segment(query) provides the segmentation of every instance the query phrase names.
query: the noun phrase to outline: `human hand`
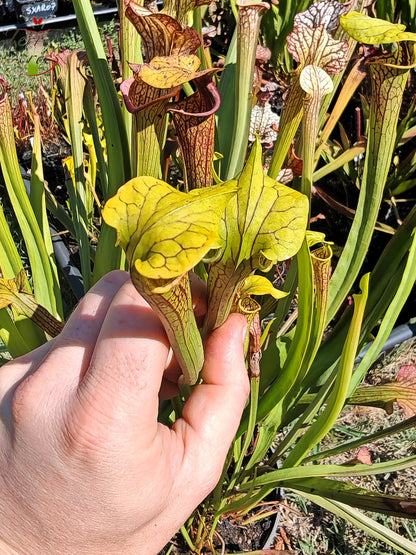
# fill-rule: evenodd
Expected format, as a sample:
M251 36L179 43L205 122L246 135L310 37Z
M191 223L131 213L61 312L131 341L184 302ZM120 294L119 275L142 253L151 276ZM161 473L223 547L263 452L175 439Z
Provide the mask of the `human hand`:
M202 373L204 383L196 387L184 408L183 415L170 429L157 422L159 392L164 376L171 379L176 370L172 366L166 371L170 345L158 318L139 295L124 272L112 272L99 281L83 299L58 337L34 351L0 368L0 537L4 543L2 554L125 554L146 555L157 554L218 481L227 452L238 425L249 389L243 349L245 318L235 313L210 336L205 345L205 363Z

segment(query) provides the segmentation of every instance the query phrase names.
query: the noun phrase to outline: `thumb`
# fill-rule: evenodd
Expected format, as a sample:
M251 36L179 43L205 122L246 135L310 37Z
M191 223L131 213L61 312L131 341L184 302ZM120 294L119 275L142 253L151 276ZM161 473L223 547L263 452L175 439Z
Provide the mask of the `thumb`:
M214 331L205 343L205 361L202 373L203 383L195 388L184 408L183 417L174 424L175 432L182 434L185 450L185 460L192 466L186 470L191 473L195 481L203 486L205 491L201 491L202 499L214 487L220 475L229 448L239 424L249 391L249 383L244 354L244 341L247 325L245 317L239 314L231 314L225 323Z

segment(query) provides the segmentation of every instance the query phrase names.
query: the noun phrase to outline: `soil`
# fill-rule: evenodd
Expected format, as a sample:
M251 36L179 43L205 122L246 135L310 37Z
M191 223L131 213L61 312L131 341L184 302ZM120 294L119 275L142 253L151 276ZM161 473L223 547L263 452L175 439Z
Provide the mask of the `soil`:
M268 538L273 526L273 522L274 518L267 519L248 524L241 524L230 518L223 519L217 528L217 538L220 537L226 546L226 553L236 553L244 551L260 549L263 547ZM218 542L216 547L220 548L221 544Z
M214 538L214 548L217 553L229 554L250 552L263 548L269 537L276 519L279 516L271 515L273 516L252 522L245 522L231 517L227 517L221 520L217 526ZM172 540L158 555L190 555L191 551L184 541L179 532ZM202 553L206 555L214 553L211 549L204 549ZM254 517L254 512L249 515Z

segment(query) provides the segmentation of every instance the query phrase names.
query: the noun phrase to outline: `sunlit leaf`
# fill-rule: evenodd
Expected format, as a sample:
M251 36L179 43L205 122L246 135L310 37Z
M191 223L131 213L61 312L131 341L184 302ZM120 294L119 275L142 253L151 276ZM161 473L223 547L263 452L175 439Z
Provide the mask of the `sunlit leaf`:
M348 41L335 39L330 35L322 25L315 28L311 28L304 25L296 25L287 38L288 46L288 50L295 60L299 63L302 68L308 65L313 65L321 67L329 74L341 72L345 68L348 61Z
M108 225L116 228L119 242L126 252L128 261L136 266L137 272L150 279L173 279L190 270L219 240L218 225L226 204L235 191L235 184L221 185L203 189L197 189L187 193L182 193L164 182L151 177L139 177L130 181L120 188L116 196L108 201L103 210L103 216Z
M182 193L164 182L151 177L137 177L120 188L116 195L107 202L102 213L106 223L117 230L118 241L126 252L134 285L157 313L161 319L178 362L181 367L185 383L194 384L197 380L204 360L202 342L194 316L188 276L187 274L219 240L219 222L227 203L235 192L235 184L231 183Z
M264 295L268 294L272 295L275 299L279 299L284 297L288 295L288 293L279 290L275 288L271 282L264 276L258 275L251 275L245 279L241 290L241 294L254 295Z
M274 263L291 257L298 251L303 240L306 223L306 210L308 202L305 196L290 188L282 185L264 174L261 158L261 146L256 142L246 165L238 180L238 193L227 207L225 217L222 223L222 239L225 245L224 255L232 259L236 265L249 261L255 267L262 268L264 263L266 268Z
M295 26L300 25L304 25L311 28L315 28L322 25L329 31L335 30L338 27L340 15L344 13L346 7L342 3L335 1L326 1L315 2L305 11L295 15L294 22Z
M305 196L281 184L264 174L260 144L258 140L254 145L246 165L238 179L238 193L228 204L221 225L221 237L222 251L217 259L213 260L208 275L209 307L205 328L215 328L223 322L229 313L235 295L245 279L256 269L266 271L279 260L284 260L296 254L302 243L306 227L308 212L308 201Z
M196 30L188 27L184 27L175 19L167 14L159 13L154 13L133 1L126 0L126 16L133 24L136 28L142 39L143 55L145 62L149 62L156 56L166 56L195 53L202 43L201 38Z
M308 65L302 71L300 75L300 84L302 88L307 94L316 96L320 98L326 94L332 92L333 88L333 83L327 72L321 68L316 66Z
M8 279L0 278L0 308L3 308L11 304L13 296L19 293L31 294L26 277L24 270L21 270L14 279Z
M409 32L405 32L406 26L398 23L394 23L380 19L371 17L355 11L352 11L347 14L340 17L340 24L354 40L368 44L383 44L405 41L416 41L416 33Z
M199 59L196 55L191 54L187 55L182 55L158 57L153 58L150 63L141 65L137 75L147 84L160 89L175 87L193 79L196 71L201 63Z
M323 232L319 232L310 230L306 230L306 238L308 246L308 247L312 247L317 244L325 242L325 235Z
M63 323L59 321L47 310L36 302L34 295L27 289L27 281L23 268L15 278L11 279L0 278L0 309L11 306L20 314L24 315L32 320L51 337L58 335L63 330Z

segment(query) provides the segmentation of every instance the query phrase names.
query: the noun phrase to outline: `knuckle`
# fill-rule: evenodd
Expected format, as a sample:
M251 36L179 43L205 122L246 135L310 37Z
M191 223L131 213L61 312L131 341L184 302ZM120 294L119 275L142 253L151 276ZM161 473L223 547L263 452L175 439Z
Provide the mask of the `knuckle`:
M27 422L31 423L36 412L38 402L37 387L35 376L34 374L30 374L19 381L9 393L10 401L10 409L12 420L15 426L21 426Z

